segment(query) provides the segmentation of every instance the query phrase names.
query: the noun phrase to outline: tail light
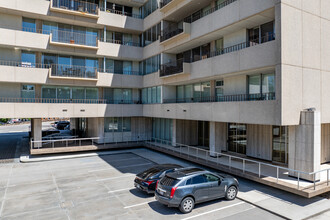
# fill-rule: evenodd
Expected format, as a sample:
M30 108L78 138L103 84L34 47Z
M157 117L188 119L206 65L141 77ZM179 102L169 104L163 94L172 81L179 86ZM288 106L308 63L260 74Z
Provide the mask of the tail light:
M173 198L175 192L177 188L178 187L172 187L171 191L170 198Z
M149 185L155 181L145 181L145 183L147 183Z
M156 184L156 188L155 189L157 190L159 180L157 180Z

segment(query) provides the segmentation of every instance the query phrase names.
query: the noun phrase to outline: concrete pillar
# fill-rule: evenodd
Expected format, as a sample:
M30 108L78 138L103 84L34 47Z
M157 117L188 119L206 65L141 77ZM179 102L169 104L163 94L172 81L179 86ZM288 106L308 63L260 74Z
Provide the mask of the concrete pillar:
M296 126L289 126L289 146L288 153L289 157L288 164L289 168L305 172L312 172L320 170L321 164L321 121L320 112L314 111L302 111L301 114L300 125ZM300 175L301 178L313 181L313 175ZM299 174L290 172L290 175L296 176ZM319 175L316 175L316 180L319 180Z
M88 137L92 138L97 137L99 137L99 140L94 142L99 143L104 143L104 118L88 118L87 121L87 133Z
M210 94L211 97L215 97L216 94L215 93L216 81L215 80L211 80L210 85L210 91L211 89Z
M41 141L42 139L42 119L40 118L36 119L31 119L31 135L33 139L33 141ZM42 147L42 143L34 143L33 147L35 148Z
M107 35L106 31L106 27L105 26L103 32L104 30L104 37L103 41L106 42ZM105 2L106 2L106 1L105 0ZM105 59L105 58L104 57L104 59Z
M215 148L216 142L216 131L215 127L216 123L214 122L209 122L209 142L210 156L216 157L215 156L217 155L215 154L216 150Z
M177 141L176 140L176 119L173 119L172 122L172 146L176 146Z

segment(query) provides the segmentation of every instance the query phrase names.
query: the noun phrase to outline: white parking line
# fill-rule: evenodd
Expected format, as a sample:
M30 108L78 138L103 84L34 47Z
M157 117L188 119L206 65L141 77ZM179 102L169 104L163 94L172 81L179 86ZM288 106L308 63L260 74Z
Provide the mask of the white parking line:
M201 213L197 215L191 216L183 219L181 220L186 220L194 218L208 214L218 211L229 208L239 205L246 203L244 202L240 202L232 205L227 206L217 209L212 210L207 212Z
M151 201L146 202L142 203L129 206L124 207L124 209L126 209L139 206L144 205L149 203Z
M154 163L145 163L143 164L138 164L123 166L108 168L93 170L87 171L90 172L98 172L103 171L116 169L121 168L125 168L132 167L141 166L150 165Z
M128 177L135 176L135 174L129 174L131 175L127 175L115 177L101 179L95 180L99 182L100 181L110 180L115 179L125 178Z
M124 191L129 190L135 189L131 187L130 188L118 189L119 190L108 191L108 193L112 193Z

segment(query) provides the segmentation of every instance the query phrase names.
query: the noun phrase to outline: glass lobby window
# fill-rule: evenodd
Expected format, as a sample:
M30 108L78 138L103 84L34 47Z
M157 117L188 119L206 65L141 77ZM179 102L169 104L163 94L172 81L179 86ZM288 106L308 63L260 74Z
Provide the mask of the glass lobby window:
M246 134L246 125L242 124L229 124L228 127L228 151L229 151L241 154L246 154L247 137Z
M224 96L224 81L222 80L218 81L216 81L216 96L218 101L220 101L222 96Z
M36 32L36 26L35 19L32 19L23 17L22 22L22 29L23 31L32 32Z
M275 162L284 163L282 164L287 164L288 158L288 127L286 126L273 126L273 141L272 160Z
M36 60L36 56L34 52L22 51L21 56L21 60L23 68L24 67L35 67Z
M35 98L35 86L33 85L23 85L22 88L21 93L21 97L24 98Z
M130 132L131 130L131 118L130 118L113 117L109 118L105 118L104 125L104 132Z

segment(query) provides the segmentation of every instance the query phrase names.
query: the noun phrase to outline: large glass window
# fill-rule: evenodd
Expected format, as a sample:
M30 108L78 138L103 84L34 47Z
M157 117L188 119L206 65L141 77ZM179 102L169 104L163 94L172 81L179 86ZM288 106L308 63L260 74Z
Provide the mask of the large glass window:
M22 66L27 67L35 67L36 60L36 56L34 52L22 51L21 56L21 58Z
M288 127L286 126L273 126L273 144L272 159L275 163L276 162L287 164L288 158Z
M130 132L131 130L131 118L130 118L113 117L109 118L105 118L104 125L104 132Z
M153 138L154 138L171 141L172 137L172 119L165 119L157 118L153 118L153 124L152 128L153 132Z
M269 74L262 74L250 76L248 78L248 88L249 98L253 100L254 99L261 99L270 100L274 99L275 95L275 75L276 74L273 73Z
M23 85L22 88L21 93L21 97L24 98L31 98L29 99L33 98L31 99L35 98L35 86L33 85Z
M23 31L32 32L36 32L36 24L34 19L27 18L23 17L22 22L22 29Z
M246 128L247 126L243 124L229 124L228 127L228 151L229 151L241 154L246 154L247 136Z
M146 88L142 89L142 103L145 104L150 104L161 103L161 86L156 87Z
M97 88L93 88L73 87L65 87L49 86L45 86L43 87L42 88L42 98L49 99L67 99L80 100L84 100L88 99L89 100L94 99L98 99L98 90Z
M220 81L216 81L216 96L218 101L222 101L221 100L224 95L224 81L222 80L218 80Z
M117 89L107 88L105 89L104 90L104 98L106 99L108 103L113 104L125 103L128 104L132 102L132 89Z

